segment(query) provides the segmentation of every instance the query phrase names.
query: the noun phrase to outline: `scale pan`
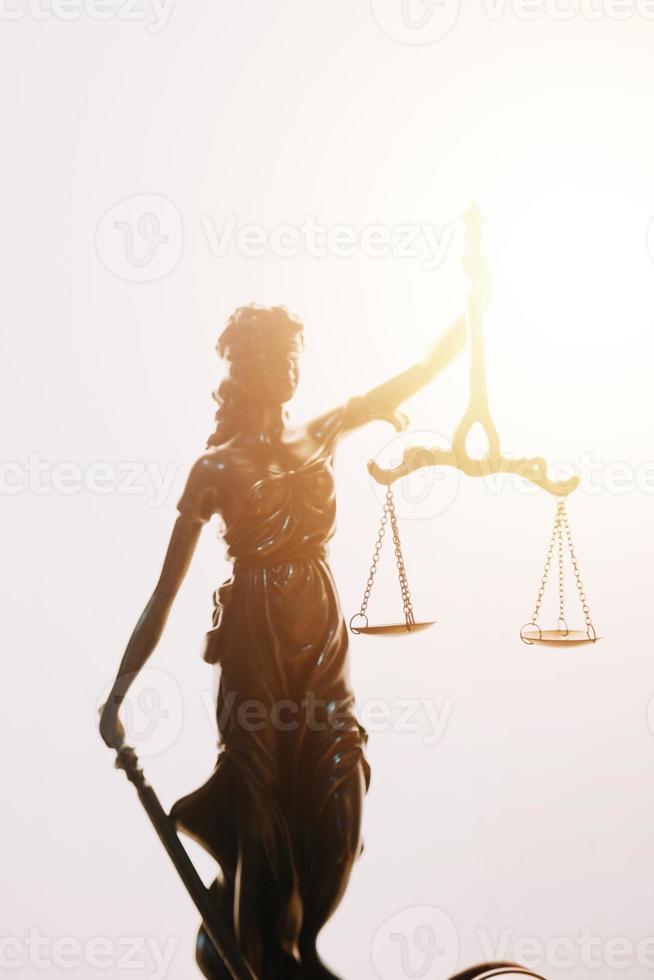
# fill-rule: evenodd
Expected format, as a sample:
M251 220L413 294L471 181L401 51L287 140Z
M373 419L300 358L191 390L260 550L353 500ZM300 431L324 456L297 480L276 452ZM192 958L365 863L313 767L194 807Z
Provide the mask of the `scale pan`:
M545 980L541 976L525 968L515 967L510 967L506 968L498 967L487 972L475 973L474 980L490 980L490 978L503 977L513 980L525 977L536 978L536 980Z
M537 627L529 629L523 627L520 635L522 640L528 645L535 644L552 647L573 647L587 645L595 643L600 639L594 632L592 634L583 630L541 630Z
M426 622L412 623L410 629L404 621L400 623L377 625L366 625L359 627L351 625L351 630L355 635L384 636L405 635L420 632L434 626L436 622Z

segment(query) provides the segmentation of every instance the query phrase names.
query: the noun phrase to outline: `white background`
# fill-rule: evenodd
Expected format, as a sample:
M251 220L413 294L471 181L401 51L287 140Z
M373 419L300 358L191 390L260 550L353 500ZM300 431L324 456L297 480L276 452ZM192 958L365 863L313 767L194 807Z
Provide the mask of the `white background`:
M567 653L524 647L517 635L533 606L555 506L544 493L433 474L428 504L415 504L421 477L397 493L417 614L439 620L435 630L398 641L352 640L352 675L359 702L426 699L452 712L441 740L396 729L371 733L372 784L365 813L366 848L344 902L323 934L323 956L348 980L411 976L440 978L483 958L480 931L494 941L560 937L575 945L585 928L601 940L600 966L537 964L547 977L610 976L617 969L605 945L622 936L634 946L620 975L635 980L652 972L635 954L636 944L654 934L654 744L647 717L654 686L651 634L653 480L615 482L612 464L625 463L633 475L651 459L653 269L647 238L654 207L651 113L654 23L627 3L592 20L580 6L494 10L468 0L446 37L428 33L457 9L414 7L427 26L402 27L400 0L305 2L177 2L159 31L147 3L128 21L117 4L106 20L84 9L68 19L44 1L40 8L6 2L0 19L2 171L2 366L3 466L3 892L0 927L14 976L154 976L143 951L140 968L65 966L45 943L38 961L26 944L31 929L48 940L140 937L176 945L168 978L192 977L196 915L124 778L96 733L96 710L158 572L186 474L212 428L211 391L220 376L212 346L228 314L242 302L284 303L306 323L307 348L293 418L309 417L409 366L464 307L458 230L439 269L426 269L420 257L246 255L233 245L223 257L213 255L201 222L300 226L308 215L327 226L430 224L442 233L474 198L484 211L496 295L487 330L490 400L506 451L578 464L583 456L599 463L604 482L578 491L569 509L600 645ZM213 530L206 530L155 657L149 681L167 714L143 763L166 806L207 778L215 753L210 701L214 679L199 655L213 590L229 573ZM392 436L377 423L347 440L338 456L339 530L331 551L345 613L358 607L379 517L379 502L364 465ZM154 281L124 258L125 235L112 223L95 238L106 211L137 195L155 195L163 217L162 276ZM174 484L156 507L149 494L87 485L64 493L51 467L69 462L82 473L95 463L173 466ZM407 408L423 440L450 434L465 405L467 376L464 358ZM398 943L376 953L392 932L424 924L424 907L440 908L459 939L444 931L448 954L426 966L415 948L410 973L401 968ZM381 619L396 615L397 601L389 555L375 606ZM40 489L19 475L34 455L51 468ZM194 850L208 879L212 866Z

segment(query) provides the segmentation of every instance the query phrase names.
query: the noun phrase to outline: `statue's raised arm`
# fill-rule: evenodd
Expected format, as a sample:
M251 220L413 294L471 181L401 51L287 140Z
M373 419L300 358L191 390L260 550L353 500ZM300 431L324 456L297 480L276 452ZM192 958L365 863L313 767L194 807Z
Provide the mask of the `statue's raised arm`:
M365 394L351 399L340 411L327 413L314 421L310 426L316 433L338 420L339 434L344 434L373 421L387 421L400 432L407 427L408 419L398 408L438 376L454 361L465 348L467 334L465 317L461 317L445 331L436 343L422 359L404 371L388 379Z

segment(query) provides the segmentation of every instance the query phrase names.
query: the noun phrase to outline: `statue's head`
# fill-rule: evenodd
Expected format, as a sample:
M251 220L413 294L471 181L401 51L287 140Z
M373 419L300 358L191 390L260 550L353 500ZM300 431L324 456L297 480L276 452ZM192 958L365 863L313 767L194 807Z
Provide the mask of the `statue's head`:
M229 381L251 399L279 406L291 399L297 387L299 372L299 356L303 347L303 326L283 307L264 307L252 304L237 309L231 316L217 343L217 353L229 364Z
M247 414L247 403L258 402L278 408L291 399L297 387L299 375L299 357L303 347L303 326L283 307L265 307L251 304L234 310L219 338L216 348L219 355L228 364L228 373L213 396L218 406L215 431L208 441L208 446L219 445L237 433Z

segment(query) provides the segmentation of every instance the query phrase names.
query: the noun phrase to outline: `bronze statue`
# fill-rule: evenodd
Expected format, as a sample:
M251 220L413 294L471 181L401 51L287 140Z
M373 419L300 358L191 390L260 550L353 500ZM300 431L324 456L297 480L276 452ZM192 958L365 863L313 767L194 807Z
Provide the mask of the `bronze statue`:
M343 897L354 861L359 854L362 804L370 776L364 753L366 735L356 720L347 664L348 636L325 551L335 526L335 491L332 460L337 444L346 433L378 418L403 427L398 407L442 371L466 345L466 321L458 320L423 361L364 395L299 427L288 426L284 407L296 391L304 328L283 307L267 308L251 305L234 311L216 346L230 370L214 396L218 406L215 431L189 475L158 584L132 634L101 718L101 733L107 744L119 750L119 761L144 797L148 788L126 751L119 709L131 682L156 647L175 596L189 566L202 526L219 513L234 575L215 592L213 626L207 636L205 659L221 670L217 710L221 743L216 769L204 785L175 804L171 814L175 827L201 843L220 865L221 875L212 888L220 918L248 967L228 969L217 951L216 933L200 928L196 958L205 977L255 976L267 980L335 978L318 956L317 936ZM169 835L161 834L170 853L176 848ZM152 815L159 803L153 798L147 807Z

